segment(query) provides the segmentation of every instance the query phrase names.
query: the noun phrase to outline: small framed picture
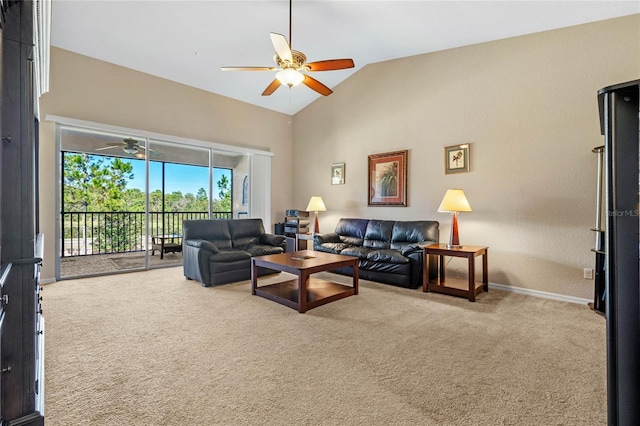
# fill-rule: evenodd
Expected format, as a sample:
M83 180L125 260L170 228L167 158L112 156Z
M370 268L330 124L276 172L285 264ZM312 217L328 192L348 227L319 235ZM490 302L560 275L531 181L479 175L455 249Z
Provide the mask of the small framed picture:
M345 183L345 163L339 163L331 165L331 185L340 185Z
M462 144L445 147L445 174L468 172L470 171L469 162L470 164L470 144Z

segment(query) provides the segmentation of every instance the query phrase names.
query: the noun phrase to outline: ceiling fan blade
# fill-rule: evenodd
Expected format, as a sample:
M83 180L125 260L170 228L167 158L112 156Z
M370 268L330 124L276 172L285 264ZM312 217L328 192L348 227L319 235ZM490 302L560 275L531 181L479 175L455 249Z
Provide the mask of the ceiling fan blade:
M272 43L277 54L283 61L291 63L293 62L292 54L291 49L284 35L272 32L270 35Z
M327 96L334 92L333 91L317 80L305 74L304 79L302 83L324 96Z
M221 67L222 72L223 71L272 71L277 70L280 68L274 67Z
M335 59L331 60L327 60L308 63L303 66L310 71L323 71L338 70L350 68L354 68L354 63L352 59Z
M262 96L268 96L275 92L280 86L281 84L279 80L278 79L274 79L264 91L263 90Z
M119 143L117 144L107 144L110 146L99 147L101 148L96 148L95 151L99 151L106 150L110 149L119 148L123 146L123 145Z
M164 155L160 152L151 148L148 148L145 146L137 144L136 147L144 151L149 152L152 156L161 157Z

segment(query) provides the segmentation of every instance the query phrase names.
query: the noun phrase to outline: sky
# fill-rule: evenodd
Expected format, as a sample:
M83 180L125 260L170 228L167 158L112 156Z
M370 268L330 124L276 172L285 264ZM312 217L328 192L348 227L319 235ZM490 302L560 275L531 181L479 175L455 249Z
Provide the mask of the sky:
M193 166L169 163L165 163L165 193L171 193L180 191L183 195L189 193L196 195L199 189L203 187L208 194L208 168L201 166ZM133 167L134 179L127 184L127 188L137 188L144 192L145 188L145 164L144 160L129 160ZM161 162L150 161L149 180L149 185L150 191L161 190L162 181ZM231 170L214 168L214 179L213 198L218 199L218 191L216 182L225 174L231 183Z

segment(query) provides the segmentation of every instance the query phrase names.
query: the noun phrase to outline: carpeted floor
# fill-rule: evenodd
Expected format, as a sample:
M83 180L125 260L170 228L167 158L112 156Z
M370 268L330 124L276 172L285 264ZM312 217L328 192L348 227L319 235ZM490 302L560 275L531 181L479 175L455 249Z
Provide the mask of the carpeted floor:
M209 288L183 278L181 267L59 282L45 286L43 304L46 321L46 359L45 392L47 425L528 425L606 425L605 320L583 306L498 291L481 294L475 304L464 299L361 281L360 294L302 313L250 294L249 281ZM349 284L351 278L331 275L335 279Z

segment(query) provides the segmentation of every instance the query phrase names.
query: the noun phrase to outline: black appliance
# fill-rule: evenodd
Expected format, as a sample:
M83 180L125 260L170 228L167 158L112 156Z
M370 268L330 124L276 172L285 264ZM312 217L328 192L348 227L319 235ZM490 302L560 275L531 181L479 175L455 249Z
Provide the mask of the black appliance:
M607 336L607 397L609 425L640 425L640 287L639 242L640 219L638 214L639 198L640 162L639 158L640 106L639 100L640 80L604 87L598 93L601 131L605 138L605 193L606 215L605 242L605 271L606 289L605 308Z

